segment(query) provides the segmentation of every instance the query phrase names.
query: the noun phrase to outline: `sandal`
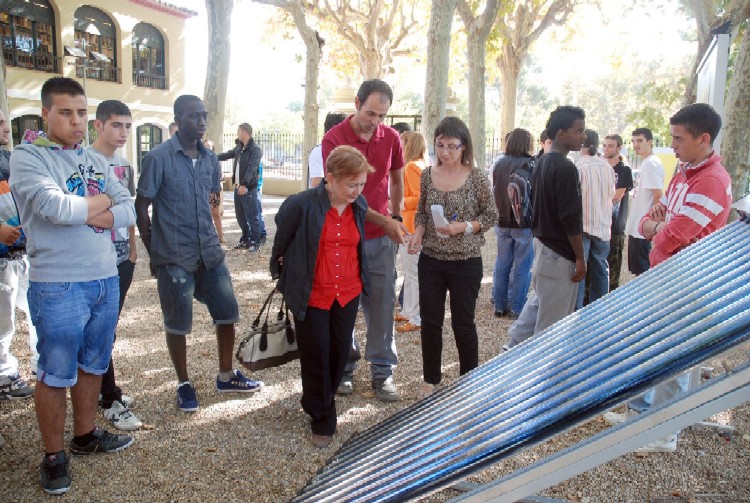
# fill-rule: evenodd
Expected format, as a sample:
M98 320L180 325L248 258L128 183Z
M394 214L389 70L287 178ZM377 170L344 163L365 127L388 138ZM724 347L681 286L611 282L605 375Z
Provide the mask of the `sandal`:
M401 314L397 314L395 315L394 316L394 321L401 322L407 322L408 320L409 319Z
M398 326L396 329L397 332L401 333L418 331L422 329L420 325L415 325L408 322L403 325Z

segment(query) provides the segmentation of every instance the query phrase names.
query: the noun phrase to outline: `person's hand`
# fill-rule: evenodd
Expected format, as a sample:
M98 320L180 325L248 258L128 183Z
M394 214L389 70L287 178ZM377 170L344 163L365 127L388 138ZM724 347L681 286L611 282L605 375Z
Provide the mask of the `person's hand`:
M411 235L408 230L403 224L397 220L389 218L385 218L383 221L383 229L387 235L395 244L400 245L405 244L406 240L405 238Z
M131 247L131 251L128 258L129 261L134 264L137 262L137 251L136 253L135 247Z
M239 187L238 185L237 191L238 195L243 196L241 195L246 195L248 191L247 187L240 185Z
M571 281L576 282L580 282L585 278L586 270L586 263L581 257L580 259L576 259L575 264L575 274L571 277Z
M151 261L150 260L149 265L151 275L153 278L157 278L158 267Z
M0 224L0 242L8 246L12 245L20 238L21 234L21 227L13 226L5 224Z
M649 218L657 222L665 222L666 218L666 208L662 203L658 203L652 207L649 213Z
M422 240L422 236L417 234L413 234L407 243L407 252L410 254L417 254L421 252L422 245L421 244Z
M447 226L435 227L436 232L443 235L448 236L452 236L460 234L463 234L467 226L465 222L450 222Z

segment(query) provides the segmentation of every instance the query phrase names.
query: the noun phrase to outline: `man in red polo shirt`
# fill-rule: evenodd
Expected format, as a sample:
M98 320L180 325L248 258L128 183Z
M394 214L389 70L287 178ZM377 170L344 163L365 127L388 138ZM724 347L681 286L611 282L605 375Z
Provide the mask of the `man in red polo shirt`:
M399 135L395 130L382 123L392 103L393 93L389 85L381 79L366 80L360 87L355 98L356 112L326 133L322 142L323 163L336 146L349 145L361 151L377 172L368 175L363 192L369 206L366 219L365 231L366 235L365 252L370 278L369 288L360 297L367 327L365 357L371 364L371 384L379 400L386 401L395 401L399 398L392 374L397 361L397 355L394 337L394 314L396 267L396 253L407 231L401 222L401 207L403 200L403 154ZM347 395L353 393L353 375L360 354L354 337L353 350L345 370L345 374L338 389L338 394ZM389 188L390 192L390 212L389 207Z

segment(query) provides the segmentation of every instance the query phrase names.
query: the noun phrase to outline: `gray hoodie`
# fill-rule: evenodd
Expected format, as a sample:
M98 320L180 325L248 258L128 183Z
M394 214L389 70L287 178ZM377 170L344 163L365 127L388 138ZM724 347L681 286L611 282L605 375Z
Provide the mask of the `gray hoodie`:
M88 205L84 197L106 192L116 204L109 210L113 213L115 229L135 224L135 210L130 194L119 182L112 169L103 157L85 149L63 150L43 141L39 144L23 144L15 147L11 161L10 186L18 207L22 224L27 237L27 251L30 264L30 280L38 282L83 282L117 276L116 256L109 229L96 228L85 224L88 217Z

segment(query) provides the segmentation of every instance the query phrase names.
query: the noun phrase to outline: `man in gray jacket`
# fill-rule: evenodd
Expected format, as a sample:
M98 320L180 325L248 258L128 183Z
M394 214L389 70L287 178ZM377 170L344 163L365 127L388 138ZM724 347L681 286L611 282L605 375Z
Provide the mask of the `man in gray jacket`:
M129 193L119 182L112 169L101 156L90 154L80 146L87 123L87 101L83 89L75 80L55 76L42 85L42 117L48 125L48 133L27 131L11 159L10 187L16 201L27 238L28 257L31 265L28 299L38 337L39 362L35 398L36 412L45 452L41 468L41 485L48 494L66 493L72 484L63 443L66 412L66 388L70 388L73 411L74 436L69 445L72 454L88 454L119 451L133 444L133 437L112 434L94 425L102 375L108 369L118 313L119 287L115 250L112 244L110 230L135 224L135 211Z

